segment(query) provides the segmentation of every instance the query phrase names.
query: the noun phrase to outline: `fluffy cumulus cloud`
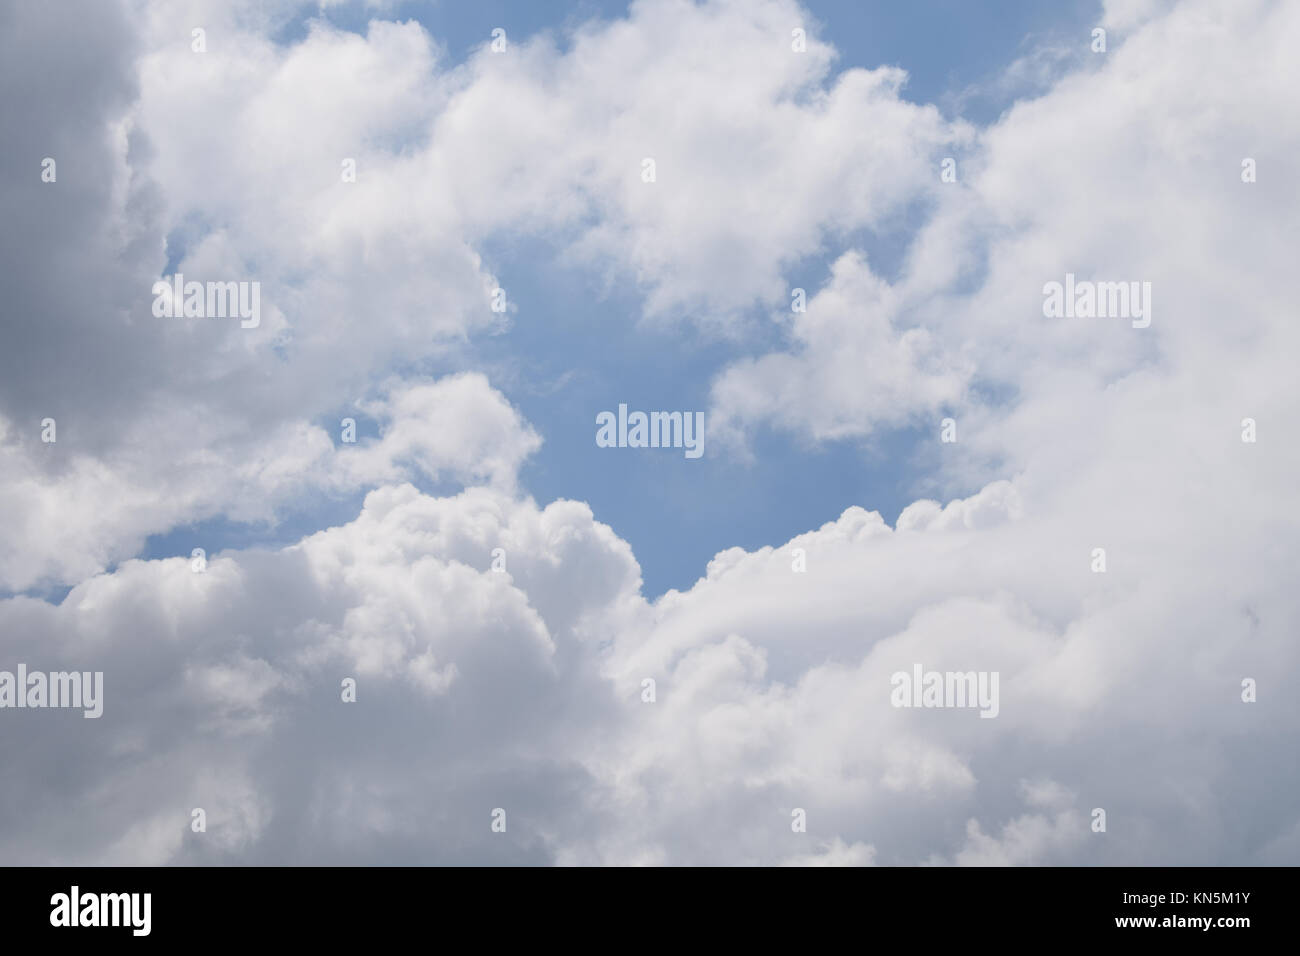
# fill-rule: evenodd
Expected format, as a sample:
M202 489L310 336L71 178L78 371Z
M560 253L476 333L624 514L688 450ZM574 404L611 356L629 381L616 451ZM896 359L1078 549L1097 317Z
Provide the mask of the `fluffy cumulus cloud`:
M41 709L0 711L0 858L17 863L1105 864L1294 863L1300 856L1291 684L1299 679L1295 482L1300 456L1285 430L1300 415L1289 362L1300 343L1290 312L1297 196L1284 173L1300 137L1293 99L1300 9L1280 3L1120 5L1105 12L1111 51L1073 64L982 130L903 99L897 68L838 70L831 36L790 56L790 27L814 20L795 4L645 1L618 18L451 63L420 24L376 19L356 34L314 20L291 42L282 38L296 4L86 5L78 28L42 5L7 4L0 67L11 90L55 49L81 70L2 115L7 140L60 156L58 190L30 189L30 157L3 152L7 302L0 394L0 668L104 672L103 717ZM917 425L936 433L916 454L923 495L890 525L866 501L787 541L718 553L691 589L648 598L634 550L580 500L535 501L520 470L545 439L480 370L433 373L481 338L510 333L511 313L493 312L484 242L518 232L545 238L586 269L638 287L650 322L689 315L703 337L763 326L772 349L728 361L713 380L710 426L738 456L768 427L810 442L864 442ZM365 498L350 519L284 546L220 551L198 572L189 559L139 560L146 537L209 518L274 524L295 501L352 494ZM163 271L262 281L262 324L153 320L148 291ZM1152 283L1151 321L1043 317L1043 285L1065 277ZM972 709L895 707L894 674L925 670L998 674L996 717ZM924 218L895 277L851 245L858 230L891 230L919 208ZM799 314L788 308L796 263L847 243ZM54 584L72 588L58 603L18 592ZM958 182L940 183L938 159L960 154ZM202 22L209 53L194 57L189 30ZM58 443L39 440L44 416L58 420ZM942 417L954 418L957 442L937 441ZM339 438L345 416L361 423L356 443ZM1241 182L1244 157L1256 159L1259 182ZM1242 702L1242 679L1258 680L1258 702ZM357 183L340 183L345 158L356 159Z

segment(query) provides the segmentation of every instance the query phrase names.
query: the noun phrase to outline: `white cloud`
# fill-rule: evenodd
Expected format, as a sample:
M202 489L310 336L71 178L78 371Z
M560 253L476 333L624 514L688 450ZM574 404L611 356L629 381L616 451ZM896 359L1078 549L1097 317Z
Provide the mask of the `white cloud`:
M30 429L35 398L4 391L1 580L15 588L54 578L77 584L60 606L21 597L0 601L6 660L106 672L105 717L26 710L0 741L7 804L24 827L0 829L0 856L16 862L1119 863L1275 862L1296 849L1293 762L1281 761L1297 729L1285 696L1298 677L1294 478L1290 259L1297 198L1281 172L1300 132L1290 103L1300 14L1292 7L1186 5L1113 20L1123 44L981 133L958 186L937 184L934 151L973 132L899 99L897 70L830 72L831 49L788 54L794 5L643 3L624 21L584 29L567 54L541 39L448 71L418 25L373 24L364 38L318 26L291 48L259 35L294 8L149 8L138 91L75 123L115 175L94 206L115 238L68 249L66 262L88 278L123 257L97 308L47 277L32 282L69 310L89 349L135 373L120 396L110 372L67 370L34 347L25 388L54 375L66 399L57 446L41 446ZM714 415L740 439L767 423L812 440L866 438L958 407L959 442L927 451L932 487L891 526L861 506L776 548L723 550L692 589L646 603L633 550L581 502L533 503L516 476L541 439L481 374L388 379L393 361L419 362L496 325L475 243L499 231L550 232L579 260L642 283L651 316L691 306L731 333L741 307L773 301L792 347L731 366L716 382ZM128 561L146 535L208 516L267 521L297 495L369 490L357 518L278 550L226 551L195 575L186 559ZM168 233L193 234L182 270L260 275L274 311L254 336L210 325L151 327L137 308ZM855 229L882 224L918 198L935 206L896 283L886 283L856 254L842 257L805 316L787 318L785 267ZM1043 319L1040 286L1067 271L1154 283L1153 326ZM890 674L913 666L1000 674L1000 715L890 707ZM380 433L346 448L319 424L345 406L368 414ZM186 41L196 14L209 18L211 53L196 67ZM462 493L434 498L407 481L460 483ZM338 182L339 159L358 156L356 188ZM1239 182L1242 155L1260 159L1260 183ZM209 834L188 831L192 806L209 811ZM1260 679L1259 703L1240 702L1241 678ZM1110 833L1091 833L1090 808L1107 808ZM488 830L495 806L511 814L506 837ZM1244 416L1260 421L1259 443L1239 441ZM656 157L659 182L639 181L644 155ZM339 700L344 676L358 679L357 704ZM1107 548L1107 574L1091 572L1093 548ZM807 811L808 833L790 830L792 808ZM978 401L990 383L1014 398Z
M354 492L385 482L416 478L513 488L519 464L541 444L538 437L481 374L468 373L428 383L399 383L350 414L379 422L380 438L335 445L343 430L336 424L333 436L321 427L301 420L274 423L260 436L232 429L232 423L188 407L165 408L129 424L121 446L99 457L78 450L75 440L41 446L35 433L17 442L18 426L9 422L0 451L8 486L0 517L13 532L0 546L0 581L17 591L51 580L79 580L135 552L149 533L219 514L236 521L271 522L282 507L301 496ZM64 467L51 476L43 473L39 453L48 450L46 457L63 453Z

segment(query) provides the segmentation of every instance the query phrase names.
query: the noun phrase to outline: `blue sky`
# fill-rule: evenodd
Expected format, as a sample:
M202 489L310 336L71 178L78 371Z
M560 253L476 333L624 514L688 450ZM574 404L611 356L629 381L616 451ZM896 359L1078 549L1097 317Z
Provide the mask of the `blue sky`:
M520 474L525 490L543 503L563 497L582 500L633 547L642 568L646 596L690 587L720 549L774 545L835 518L852 504L879 511L889 523L918 495L917 442L931 442L937 423L921 422L881 433L868 449L850 441L814 445L765 428L753 440L754 460L741 461L706 443L704 458L687 461L678 450L650 450L633 454L595 447L595 413L626 403L631 410L705 410L713 377L731 360L782 347L774 326L754 310L753 337L740 342L704 338L690 321L663 324L636 321L642 310L641 292L627 283L608 288L603 277L565 263L545 237L497 237L479 250L516 307L508 333L476 339L453 359L424 369L432 374L482 368L541 435L545 443ZM815 2L808 5L819 22L819 34L840 51L834 70L897 64L910 73L903 97L979 124L991 123L1021 90L993 89L992 81L1030 46L1079 41L1098 17L1098 3L1000 2L996 18L977 5L951 0L926 3ZM471 4L402 4L385 16L418 20L457 63L501 26L515 43L543 30L561 37L578 22L622 16L624 3L541 4L488 2ZM143 557L187 554L202 541L211 553L230 547L279 546L355 515L360 494L335 501L302 501L274 528L243 526L221 519L151 537ZM887 234L860 232L828 242L824 251L792 265L788 279L812 294L825 283L831 262L850 247L863 250L877 273L891 279L903 260L921 213L915 212ZM365 32L366 10L349 4L321 14L338 28ZM300 17L280 31L280 42L293 43L305 34L307 18ZM174 236L165 275L183 251L183 236ZM771 303L771 312L789 308L784 300ZM375 427L361 420L362 439ZM319 423L336 432L333 419Z

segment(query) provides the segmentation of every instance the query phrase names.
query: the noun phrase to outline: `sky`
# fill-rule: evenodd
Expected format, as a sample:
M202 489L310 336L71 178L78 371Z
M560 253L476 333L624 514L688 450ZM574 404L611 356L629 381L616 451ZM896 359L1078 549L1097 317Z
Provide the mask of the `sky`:
M957 3L638 2L634 3L114 2L0 6L4 306L0 346L0 761L0 858L17 863L1054 864L1280 864L1300 857L1293 749L1297 546L1293 296L1296 6L1270 2ZM3 673L26 668L104 673L104 715L4 707ZM192 280L259 283L259 320L159 316L153 283L179 273ZM596 416L619 408L703 415L703 450L600 446ZM899 706L895 677L914 670L998 675L996 707ZM1142 289L1147 313L1048 315L1047 285L1078 281Z
M567 496L589 502L603 521L635 546L647 596L691 588L715 553L730 546L758 549L833 519L854 503L868 506L892 521L914 497L927 472L911 463L913 449L931 439L930 430L910 421L880 434L878 448L806 443L793 435L761 435L760 464L709 457L693 463L662 454L653 463L607 454L594 446L584 420L590 409L705 407L711 379L738 355L755 355L782 340L761 320L784 303L752 304L744 312L755 324L728 341L708 341L637 322L641 301L633 279L614 282L565 261L563 246L544 237L489 237L479 248L519 309L509 334L474 344L474 351L430 366L437 374L487 365L502 375L501 390L548 439L523 470L526 489L543 501ZM1005 4L994 17L970 4L909 5L841 3L813 7L808 21L836 40L836 70L893 65L908 71L901 97L970 119L992 120L1025 90L997 84L1000 68L1037 44L1051 49L1073 33L1086 35L1100 12L1096 4L1073 4L1050 10L1036 3ZM563 44L567 28L622 17L628 4L577 4L566 8L503 4L410 4L382 7L384 17L418 22L440 46L451 63L462 64L499 25L522 43L543 33ZM867 251L877 272L894 277L924 218L918 208L879 229L863 228L825 238L790 264L789 275L812 290L823 285L835 258L851 248ZM186 552L190 538L224 548L260 543L285 544L337 521L346 511L315 503L295 503L299 514L273 528L235 526L218 519L151 538L144 555L155 559ZM281 44L303 40L313 22L362 33L375 11L362 4L302 8L274 35ZM165 276L179 263L188 230L170 235ZM683 304L671 317L688 321L691 306ZM979 488L955 486L949 491L971 493ZM345 505L355 513L359 498Z

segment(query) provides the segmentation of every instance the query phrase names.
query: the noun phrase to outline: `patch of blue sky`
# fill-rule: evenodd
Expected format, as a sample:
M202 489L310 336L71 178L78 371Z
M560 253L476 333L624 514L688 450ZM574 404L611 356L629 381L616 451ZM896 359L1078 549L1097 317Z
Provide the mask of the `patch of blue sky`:
M707 416L703 457L687 460L683 449L598 448L596 414L626 404L629 411L707 411L714 377L739 356L769 351L783 344L776 324L761 315L747 327L762 331L758 341L737 343L701 336L690 322L641 321L641 300L634 290L617 287L603 296L590 275L561 263L556 250L549 251L538 241L508 264L486 255L518 308L507 334L475 342L477 362L545 440L521 472L521 484L542 503L562 497L587 501L597 517L631 544L642 566L645 594L654 597L671 588L688 589L716 553L734 545L748 549L777 544L835 518L853 504L877 510L891 523L909 501L911 477L905 464L917 442L934 439L933 429L907 428L883 434L867 448L849 441L812 445L784 433L762 428L752 437L749 461L710 444ZM831 255L807 271L819 286L828 278ZM772 311L790 307L784 298L771 304Z

